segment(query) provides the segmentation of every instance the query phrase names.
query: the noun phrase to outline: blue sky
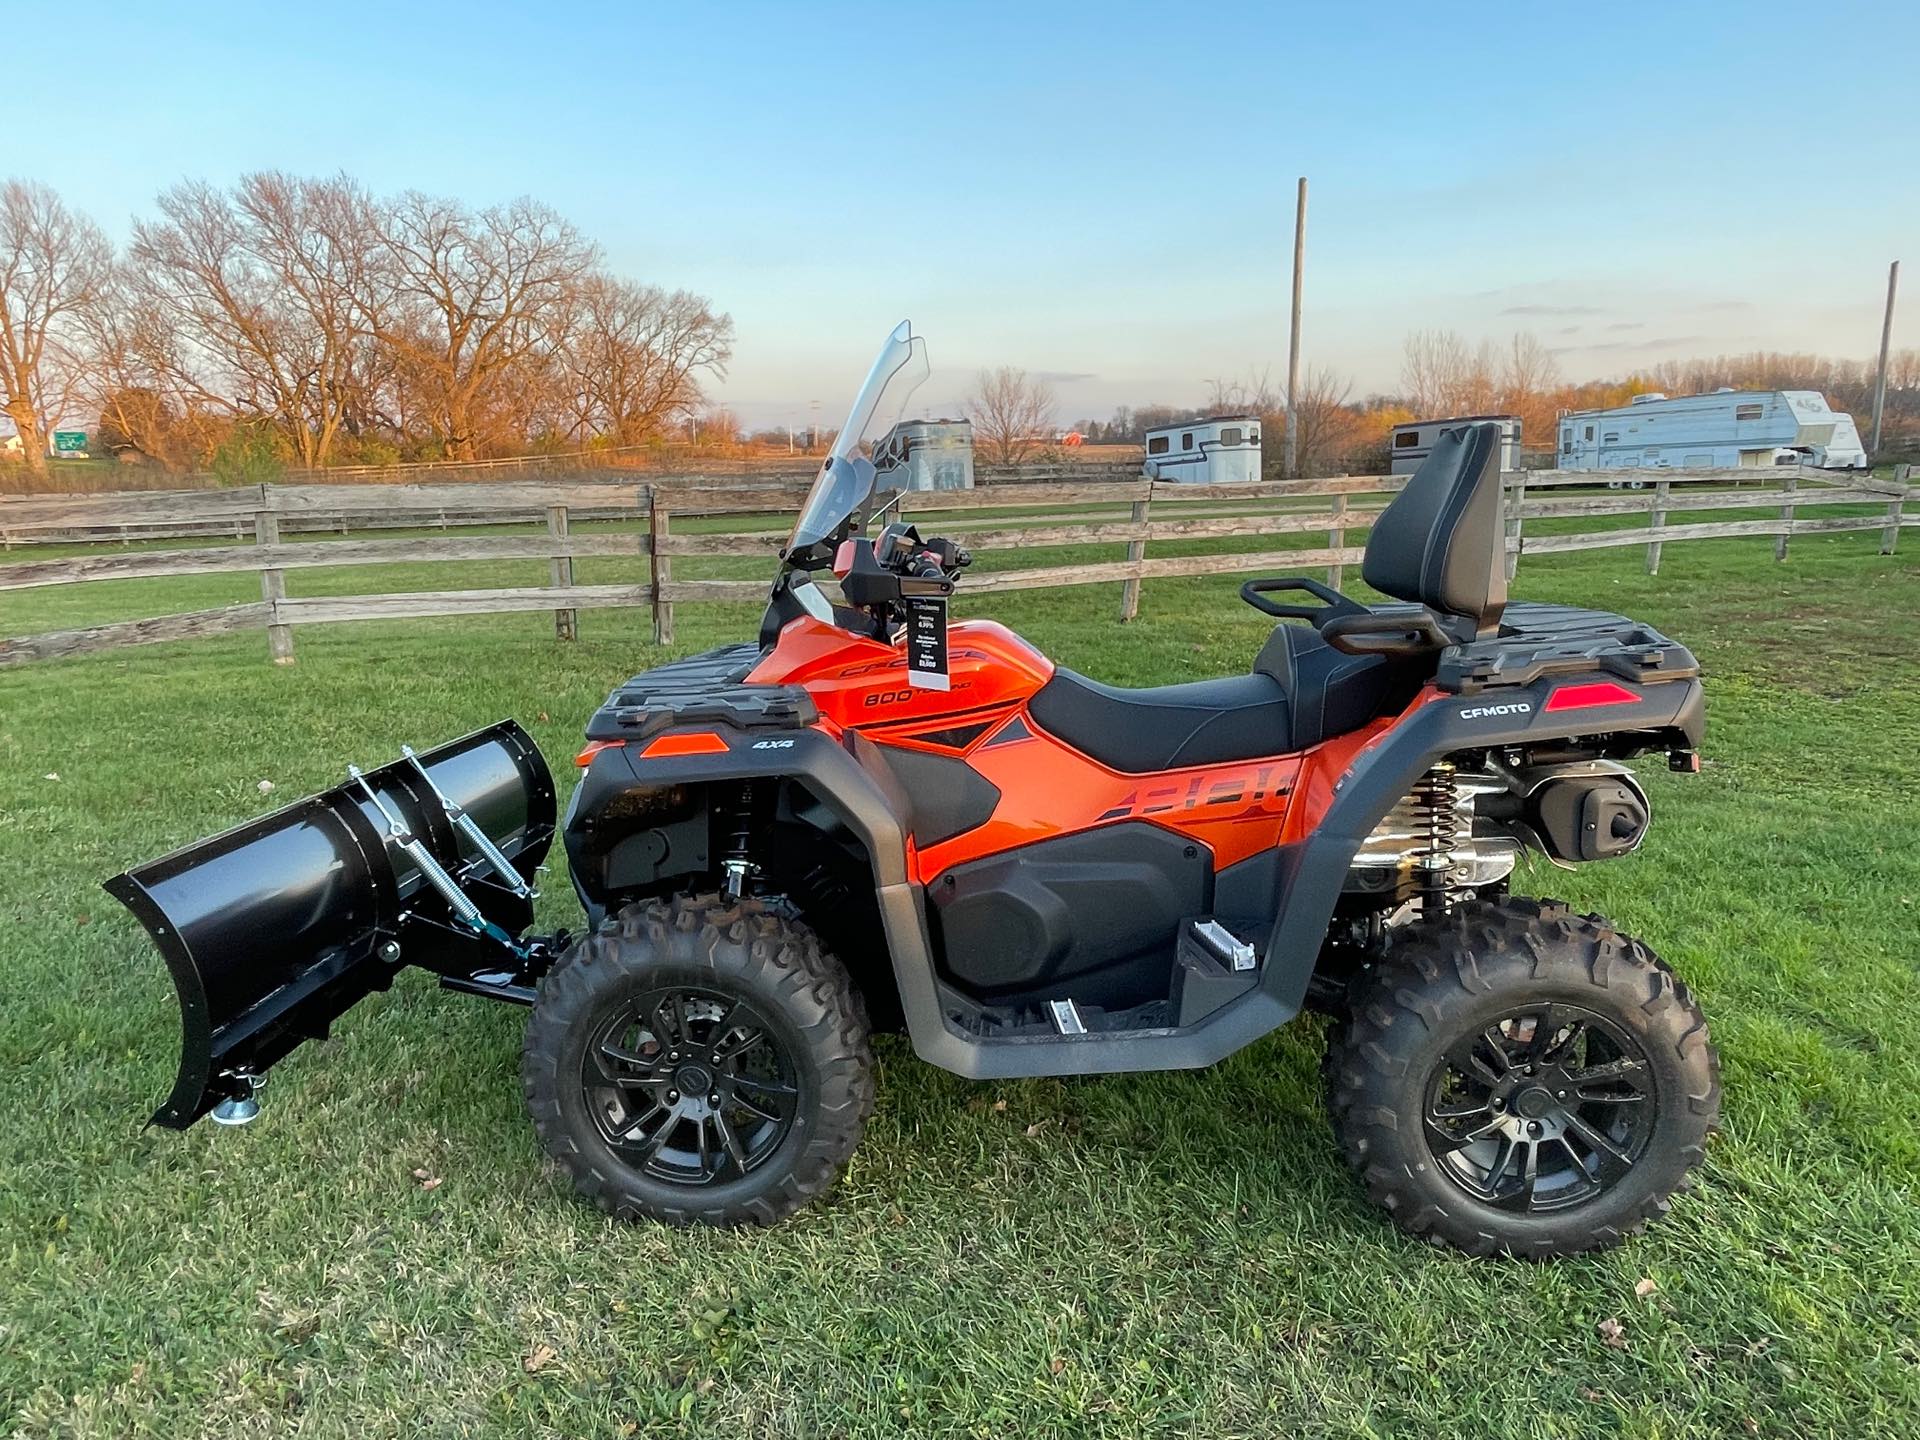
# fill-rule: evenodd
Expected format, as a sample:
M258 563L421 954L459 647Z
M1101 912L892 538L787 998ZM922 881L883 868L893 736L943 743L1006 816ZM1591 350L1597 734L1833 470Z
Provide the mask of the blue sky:
M40 4L6 0L4 105L16 121L0 171L46 180L120 237L157 190L186 175L226 182L253 168L352 173L380 192L415 187L479 202L536 194L601 241L613 269L704 292L735 317L739 343L722 397L752 423L806 423L811 400L838 411L891 323L910 315L933 348L932 408L957 402L977 366L1008 363L1053 375L1067 414L1104 413L1118 402L1198 402L1209 378L1284 369L1294 178L1311 177L1304 354L1372 390L1393 385L1405 332L1440 325L1476 338L1532 329L1577 379L1672 356L1769 346L1868 356L1876 344L1886 265L1920 230L1920 110L1911 101L1920 12L1913 5L1520 5L666 5Z

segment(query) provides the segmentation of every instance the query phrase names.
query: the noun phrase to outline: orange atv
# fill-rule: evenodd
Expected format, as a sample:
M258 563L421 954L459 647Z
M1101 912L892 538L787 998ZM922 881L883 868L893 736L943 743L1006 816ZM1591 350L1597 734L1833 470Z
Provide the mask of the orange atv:
M1624 760L1655 751L1696 770L1703 690L1690 652L1643 625L1606 612L1506 602L1495 426L1452 430L1371 529L1363 577L1396 603L1367 606L1306 577L1248 581L1241 597L1279 623L1245 675L1149 689L1111 688L1064 669L993 621L948 622L947 601L970 557L957 545L869 515L905 462L894 421L925 370L924 344L903 324L889 339L789 536L758 640L659 666L620 685L592 719L562 831L585 934L530 935L534 879L555 831L555 787L533 744L512 722L400 761L108 882L155 936L180 991L185 1037L179 1078L156 1123L251 1119L267 1069L409 963L437 972L448 987L531 1005L522 1073L539 1137L585 1193L616 1216L683 1222L774 1222L826 1190L855 1147L874 1098L869 1031L901 1028L928 1062L977 1078L1204 1067L1315 1006L1330 1012L1329 1110L1343 1146L1372 1196L1409 1232L1472 1251L1551 1256L1613 1244L1663 1208L1701 1158L1719 1101L1718 1064L1697 1005L1660 959L1604 919L1507 893L1523 849L1566 867L1630 854L1646 834L1649 802Z

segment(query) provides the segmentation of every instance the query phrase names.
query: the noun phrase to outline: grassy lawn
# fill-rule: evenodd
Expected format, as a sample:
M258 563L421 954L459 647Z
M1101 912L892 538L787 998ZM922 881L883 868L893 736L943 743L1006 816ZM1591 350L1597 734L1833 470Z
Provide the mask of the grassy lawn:
M295 668L269 667L258 633L0 671L0 1243L0 1433L31 1436L818 1435L1891 1436L1920 1434L1920 833L1920 561L1878 558L1873 534L1797 539L1784 566L1761 538L1669 546L1657 579L1630 549L1526 560L1519 594L1629 611L1690 642L1711 671L1707 765L1697 778L1645 767L1658 821L1638 856L1571 874L1541 869L1521 885L1607 912L1665 954L1701 995L1725 1059L1726 1125L1699 1187L1645 1238L1600 1258L1546 1265L1469 1261L1406 1241L1366 1204L1333 1149L1318 1093L1319 1027L1303 1022L1202 1073L977 1085L926 1067L896 1038L880 1043L879 1108L849 1175L827 1203L770 1232L724 1234L616 1226L576 1201L538 1150L518 1099L519 1012L442 992L413 972L274 1073L261 1122L244 1131L142 1132L173 1076L178 1018L160 959L97 882L119 869L423 743L514 714L563 777L585 716L616 680L659 659L639 613L586 611L578 644L556 645L547 615L300 629ZM1111 681L1172 681L1244 669L1267 628L1224 578L1147 582L1139 621L1116 625L1118 585L984 597L962 607L1008 620L1065 663ZM251 575L93 584L0 595L0 634L257 598ZM545 581L544 562L488 566L293 573L294 595ZM748 634L746 607L682 608L682 651ZM548 921L575 921L567 886L552 875ZM583 582L625 579L620 561L581 561ZM1622 1321L1623 1348L1595 1327Z

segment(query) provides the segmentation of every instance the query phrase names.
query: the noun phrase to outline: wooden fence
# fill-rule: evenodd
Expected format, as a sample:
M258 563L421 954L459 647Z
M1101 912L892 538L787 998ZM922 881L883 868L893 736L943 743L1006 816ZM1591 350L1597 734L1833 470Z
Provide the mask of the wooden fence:
M581 609L649 607L656 641L671 644L677 604L761 599L767 581L675 577L675 558L758 558L770 569L799 493L793 489L561 481L443 485L265 485L225 491L155 492L0 501L0 523L14 533L208 523L244 537L242 543L162 549L116 547L61 558L0 564L0 592L102 580L248 572L259 575L259 601L0 640L0 665L182 638L264 628L272 660L291 663L294 626L341 621L551 610L560 639L576 637ZM1136 478L1077 484L990 485L967 492L912 492L903 507L935 533L955 535L978 551L1015 552L1079 545L1125 545L1124 557L969 574L966 594L1118 582L1122 621L1137 615L1144 578L1324 568L1336 587L1364 550L1354 542L1406 477L1342 477L1226 486L1181 486ZM1664 544L1704 539L1768 536L1782 561L1793 535L1878 530L1882 553L1893 553L1900 528L1920 523L1905 468L1892 483L1799 470L1662 472L1642 490L1601 489L1592 473L1522 472L1507 476L1505 522L1509 574L1524 556L1613 547L1644 547L1648 571L1657 573ZM315 566L547 559L547 585L416 593L305 597L288 594L287 573ZM523 526L519 534L287 541L283 533L364 514L390 525L429 526L452 515ZM1148 554L1155 543L1309 535L1325 544L1190 555ZM624 556L645 562L643 583L576 584L575 559ZM1644 515L1645 525L1540 532L1536 522ZM1675 521L1674 513L1775 510L1763 518ZM735 516L741 524L686 530L676 520ZM626 521L624 528L584 534L574 526L584 518Z
M563 484L589 499L571 508L574 521L628 518L634 514L634 493L646 483L673 489L773 490L773 504L784 504L811 481L812 470L750 465L743 470L716 463L699 471L652 474L613 471L516 477L514 484L487 483L477 478L484 467L508 463L483 461L409 474L395 468L316 472L314 478L266 486L267 492L310 491L324 497L280 517L283 534L516 525L525 522L525 507L500 503L502 493L522 494ZM195 487L0 497L0 551L39 545L223 537L249 539L262 487ZM1093 462L979 468L980 483L987 486L1120 483L1138 478L1139 464ZM389 496L399 487L439 498L437 506L392 507ZM437 483L450 470L461 471L457 482Z

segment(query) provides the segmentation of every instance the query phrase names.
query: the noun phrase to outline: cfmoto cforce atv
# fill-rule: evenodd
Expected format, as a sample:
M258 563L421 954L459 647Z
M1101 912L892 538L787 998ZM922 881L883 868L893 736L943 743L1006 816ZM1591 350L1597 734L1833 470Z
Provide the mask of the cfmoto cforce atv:
M586 1195L617 1216L719 1224L776 1221L825 1191L855 1147L874 1099L869 1032L904 1029L919 1056L966 1077L1064 1076L1208 1066L1313 1007L1329 1012L1328 1105L1341 1145L1369 1193L1408 1232L1471 1251L1546 1256L1603 1247L1640 1228L1687 1180L1718 1117L1718 1063L1695 1000L1651 949L1598 916L1508 893L1522 851L1566 867L1630 854L1647 833L1649 800L1625 761L1650 752L1696 770L1704 707L1695 658L1649 627L1610 613L1506 601L1496 427L1455 428L1372 525L1362 574L1391 603L1365 604L1306 577L1251 579L1241 598L1278 622L1246 674L1149 689L1112 688L1058 666L1001 624L946 615L967 551L874 512L904 463L894 423L926 368L924 344L903 324L889 339L793 525L757 639L660 666L622 683L590 721L561 835L586 924L581 935L528 936L535 878L556 830L556 788L535 746L512 722L401 760L108 882L156 939L178 987L186 1037L178 1080L156 1123L249 1119L266 1070L408 964L436 971L448 987L530 1005L522 1076L538 1137Z

